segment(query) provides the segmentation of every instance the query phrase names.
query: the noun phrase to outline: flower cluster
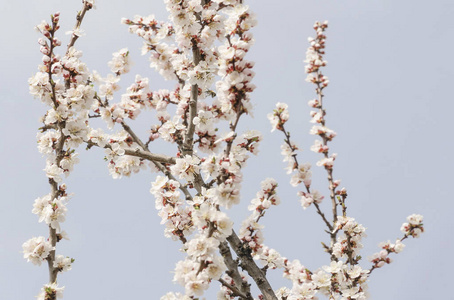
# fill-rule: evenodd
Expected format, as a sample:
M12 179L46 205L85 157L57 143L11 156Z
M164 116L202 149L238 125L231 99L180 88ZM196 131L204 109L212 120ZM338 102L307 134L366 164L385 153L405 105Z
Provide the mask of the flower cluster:
M216 207L215 200L216 194L213 188L208 190L203 188L200 196L195 196L192 200L188 201L188 204L192 205L194 209L192 216L193 216L193 222L200 232L210 236L214 236L218 237L222 240L232 233L232 227L233 223L224 212L219 211Z
M225 213L218 211L213 203L215 194L213 190L207 190L203 189L201 195L194 197L192 201L187 201L188 206L184 206L183 202L180 198L178 189L180 186L178 182L170 180L166 177L158 176L158 179L153 184L151 191L156 198L156 208L160 210L160 215L163 221L166 225L166 235L179 238L184 244L183 250L187 253L186 259L178 262L175 271L174 280L184 286L186 291L185 295L194 296L200 296L208 288L210 281L219 279L226 268L223 259L216 254L220 243L224 241L226 237L232 233L232 223ZM192 232L197 229L198 233L189 239Z
M321 195L319 191L315 190L314 189L311 193L300 191L298 192L298 196L300 196L300 202L303 208L305 209L311 205L313 203L320 204L324 198L325 197Z
M288 299L315 299L316 293L320 293L332 299L340 299L344 300L351 299L357 299L364 300L368 298L367 288L368 270L363 270L359 265L349 266L341 261L332 261L329 266L323 266L322 268L312 272L306 268L297 259L292 262L285 260L285 268L284 277L292 281L293 284L292 289L282 288L277 292Z
M183 179L189 182L194 182L196 174L199 174L200 166L199 168L200 161L197 157L188 155L184 156L186 157L176 159L176 163L170 168L173 175L180 179Z
M216 88L219 104L220 112L225 119L230 120L239 114L245 113L249 113L251 110L250 98L249 94L256 88L251 82L255 74L252 70L254 63L246 60L244 58L250 47L254 42L252 34L249 32L252 27L256 25L255 15L250 11L248 6L240 4L236 4L233 8L226 9L227 19L224 25L226 30L227 39L224 39L224 44L219 47L219 61L218 59L219 68L218 75L222 76L223 80L216 82Z
M418 238L423 231L424 233L423 220L423 215L414 214L407 217L407 219L408 223L404 223L401 227L401 231L406 235L404 236L411 236L415 238Z
M118 75L123 74L129 72L130 68L129 52L127 48L123 48L117 52L113 53L113 58L108 64L108 65L113 73L115 73L118 77Z
M42 289L41 293L37 296L37 300L45 300L63 298L63 292L65 287L58 287L57 283L54 283L50 284L46 284Z
M314 299L314 297L318 291L317 287L311 278L311 272L302 265L299 260L295 260L291 261L286 260L284 270L284 277L290 280L293 284L291 289L287 288L282 288L277 292L283 297L287 297L287 299Z
M105 152L105 159L108 163L109 172L114 179L119 178L123 176L127 177L134 173L137 173L141 170L145 169L147 166L142 158L138 157L125 155L125 151L128 150L133 151L139 147L132 139L127 132L123 130L111 135L106 135L96 138L98 142L108 139L108 143L104 144ZM94 133L93 129L91 133Z
M185 294L189 296L201 296L206 289L208 289L209 285L212 280L218 280L226 269L225 263L221 257L216 254L219 248L219 240L213 237L207 237L203 235L197 235L187 243L186 243L184 248L187 254L186 259L177 263L175 270L174 280L185 287Z
M396 240L395 244L390 243L390 241L386 242L382 242L379 246L383 249L379 252L374 254L369 257L369 261L373 263L373 268L380 268L386 264L390 264L393 260L387 256L391 253L399 253L403 250L405 246L402 242L401 240Z
M336 258L341 259L348 259L352 263L356 261L356 257L359 255L359 251L364 247L361 243L362 239L366 236L365 229L362 225L357 223L354 218L348 217L338 216L335 225L335 230L337 231L342 230L344 234L338 236L337 240L332 249L333 254Z
M277 129L278 130L283 130L283 125L287 122L289 118L288 105L284 103L279 102L276 104L276 108L272 111L274 112L268 114L268 118L272 126L272 132Z
M256 198L252 199L251 203L247 209L253 213L245 220L244 220L240 229L239 234L240 239L251 249L254 255L260 255L262 251L263 235L261 229L264 227L257 222L265 215L266 210L270 208L273 205L280 205L280 200L276 193L276 191L278 184L273 178L269 178L261 182L261 190L256 194Z
M179 192L180 183L176 181L167 179L169 177L158 176L155 182L152 183L152 187L150 191L154 196L156 200L155 205L156 209L159 210L159 214L162 219L161 223L166 225L165 233L166 237L170 237L174 239L178 238L186 241L185 237L193 230L193 224L191 218L191 211L188 209L183 207L183 201L180 196L180 190Z
M402 252L405 246L402 241L410 236L418 238L423 231L424 233L423 220L423 216L418 214L413 214L407 217L408 223L403 223L401 227L401 231L405 234L403 238L399 239L393 244L389 241L380 243L379 247L383 249L379 252L374 254L369 257L369 261L373 263L372 269L379 268L386 264L390 264L393 260L387 256L391 253L398 253Z
M320 68L326 66L327 64L323 57L325 47L325 43L326 37L323 32L328 28L328 23L326 20L324 23L316 22L315 21L314 28L317 34L315 38L310 37L308 40L311 46L307 49L305 62L308 64L305 67L305 71L308 75L305 81L311 82L317 84L321 89L327 86L329 82L327 77L321 74Z
M37 198L34 203L32 212L39 216L39 222L45 221L45 223L54 229L60 231L60 223L64 222L67 210L66 206L68 199L68 197L64 191L64 186L60 186L61 190L60 191L61 196L53 199L52 198L51 194L46 195L42 197Z

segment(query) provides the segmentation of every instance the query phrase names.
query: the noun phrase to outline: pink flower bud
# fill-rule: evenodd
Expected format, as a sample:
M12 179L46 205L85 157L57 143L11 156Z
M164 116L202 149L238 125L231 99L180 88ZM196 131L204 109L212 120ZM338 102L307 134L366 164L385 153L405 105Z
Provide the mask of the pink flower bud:
M49 55L50 54L50 50L47 46L44 46L40 47L40 52L45 55Z

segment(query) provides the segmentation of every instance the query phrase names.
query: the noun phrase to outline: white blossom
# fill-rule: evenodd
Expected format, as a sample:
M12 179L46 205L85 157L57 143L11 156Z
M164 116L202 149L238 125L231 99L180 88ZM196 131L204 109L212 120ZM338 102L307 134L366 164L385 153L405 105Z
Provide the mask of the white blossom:
M28 262L31 262L36 265L41 265L42 261L46 259L50 252L55 249L48 241L46 241L44 237L40 236L41 237L35 237L25 242L22 246L23 248L24 258L26 258Z

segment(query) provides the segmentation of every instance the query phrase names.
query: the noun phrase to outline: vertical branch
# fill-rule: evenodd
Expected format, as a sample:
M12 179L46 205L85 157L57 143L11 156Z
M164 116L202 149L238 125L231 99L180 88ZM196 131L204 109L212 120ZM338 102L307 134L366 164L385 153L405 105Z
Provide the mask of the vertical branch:
M319 112L321 116L320 124L324 127L326 126L326 122L324 116L326 115L326 111L323 107L323 96L324 98L323 89L327 86L322 86L320 82L324 82L324 77L320 70L316 74L316 86L317 84L316 92L318 96L319 108ZM327 171L327 178L329 185L330 197L332 205L333 224L336 222L338 213L337 210L337 203L335 197L335 189L336 185L334 183L333 174L333 170L332 166L325 166L325 170ZM324 148L328 149L328 143L331 139L325 134L319 134L322 139L322 143ZM325 159L329 159L329 149L323 152Z
M316 89L317 99L311 101L310 104L313 108L317 108L318 112L311 112L312 118L311 122L320 124L322 126L314 126L311 131L312 134L319 135L322 139L321 144L315 144L312 149L316 152L322 153L324 158L317 163L318 166L322 166L326 169L332 208L332 225L334 229L338 216L336 197L336 188L338 184L334 182L333 175L333 165L336 155L329 155L329 151L328 142L332 140L335 136L335 132L326 127L326 123L325 118L326 112L323 106L323 97L324 99L323 89L327 87L329 82L327 77L322 74L321 67L326 66L326 61L323 60L326 36L324 34L325 29L328 27L327 22L323 23L316 22L314 28L317 34L315 39L310 39L311 46L307 49L305 60L308 64L305 71L309 74L306 80L316 85ZM331 250L336 242L337 230L331 231Z
M40 41L42 48L41 50L48 58L44 60L48 79L50 87L46 92L52 101L50 105L56 112L62 105L58 98L56 83L53 78L54 74L58 74L59 67L54 69L58 61L54 52L56 47L62 44L55 36L56 31L60 28L59 23L59 13L56 14L51 16L52 21L52 25L45 23L37 27L40 32L49 40L49 47L44 41ZM58 294L53 287L56 286L58 273L62 269L55 266L56 258L56 245L61 237L57 232L58 226L55 226L53 216L51 216L51 221L48 222L49 234L48 241L52 249L45 259L48 265L49 283L52 287L44 291L46 299L51 300L55 300ZM64 150L65 142L69 137L64 134L67 123L65 119L57 119L54 124L46 124L41 130L53 129L60 134L54 142L55 147L50 151L55 154L50 163L64 173L61 166L62 161L69 152L68 150ZM61 197L66 196L63 186L59 186L58 180L52 175L47 174L51 191L49 195L50 199L48 205L52 205L52 210L56 210L60 208L54 201ZM66 53L68 54L70 49L74 44L78 37L76 33L80 26L86 11L92 8L92 4L86 1L83 1L84 6L82 11L77 14L77 20L72 38L68 46ZM65 78L65 89L69 89L71 83L69 78Z
M193 121L197 114L198 89L198 85L194 83L191 87L191 98L189 102L189 118L188 123L187 130L184 137L183 146L183 155L192 155L193 151L193 137L195 130L195 125ZM192 46L193 60L194 66L197 66L202 59L200 49L197 45L196 41L194 39L192 42Z

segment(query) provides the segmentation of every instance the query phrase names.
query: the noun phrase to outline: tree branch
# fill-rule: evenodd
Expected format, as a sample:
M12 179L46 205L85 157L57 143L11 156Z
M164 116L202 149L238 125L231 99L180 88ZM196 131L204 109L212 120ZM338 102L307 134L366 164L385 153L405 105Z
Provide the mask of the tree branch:
M241 267L247 271L249 275L253 278L261 292L264 300L278 300L271 286L266 277L264 272L257 266L253 259L251 255L251 251L243 244L235 232L233 231L231 235L227 239L233 249L237 255L241 260Z
M242 294L247 296L243 299L253 300L250 291L250 284L243 280L239 272L238 268L238 264L233 258L229 246L227 242L221 242L219 247L220 253L223 257L225 262L228 269L227 274L232 278L234 282L236 287L238 287ZM233 288L227 287L230 288L233 292Z
M76 19L76 25L75 23L74 29L78 29L80 26L82 22L86 12L92 8L92 4L86 1L83 1L84 5L82 11L78 12ZM69 50L75 43L79 37L79 36L73 33L70 41L67 47L67 52L68 54Z

